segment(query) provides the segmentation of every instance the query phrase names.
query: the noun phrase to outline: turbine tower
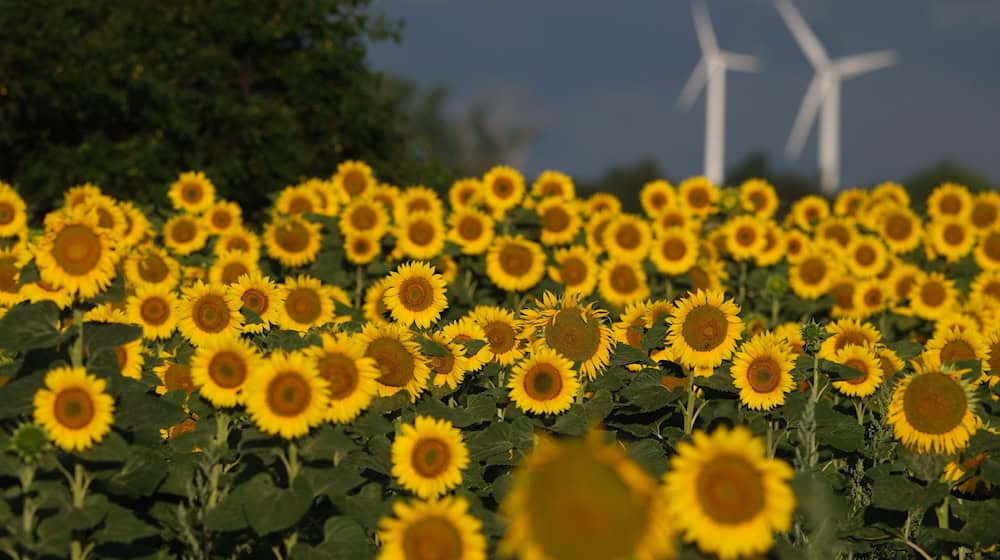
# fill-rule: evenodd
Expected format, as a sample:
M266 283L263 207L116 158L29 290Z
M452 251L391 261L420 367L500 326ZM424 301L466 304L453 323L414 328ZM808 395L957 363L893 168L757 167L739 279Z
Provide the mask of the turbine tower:
M842 80L891 66L896 62L896 54L889 49L831 60L816 36L809 27L791 0L774 0L775 6L815 71L814 77L807 89L786 145L786 155L793 159L799 156L820 108L818 139L818 160L821 186L825 194L832 195L840 188L840 100Z
M754 71L758 70L758 62L755 57L723 51L719 49L713 27L704 0L697 0L691 4L697 38L702 52L702 56L684 87L678 99L679 108L689 110L702 89L706 89L705 103L706 117L704 145L704 175L717 186L723 182L725 117L725 82L727 70Z

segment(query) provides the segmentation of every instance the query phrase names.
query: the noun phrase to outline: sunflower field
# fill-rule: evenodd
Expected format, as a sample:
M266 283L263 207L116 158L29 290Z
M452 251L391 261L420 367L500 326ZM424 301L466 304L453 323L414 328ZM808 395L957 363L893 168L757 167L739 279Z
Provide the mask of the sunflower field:
M641 214L627 213L613 194L578 195L569 176L547 170L529 184L517 170L501 166L452 184L445 197L424 186L401 188L379 182L365 162L344 161L331 176L286 187L259 216L219 197L211 180L200 172L181 173L156 209L113 198L91 183L68 188L54 212L32 216L15 186L0 185L0 553L12 559L184 558L379 559L389 560L751 558L1000 558L1000 195L945 182L921 202L895 182L841 192L834 201L811 195L784 206L764 179L722 189L700 177L640 186Z

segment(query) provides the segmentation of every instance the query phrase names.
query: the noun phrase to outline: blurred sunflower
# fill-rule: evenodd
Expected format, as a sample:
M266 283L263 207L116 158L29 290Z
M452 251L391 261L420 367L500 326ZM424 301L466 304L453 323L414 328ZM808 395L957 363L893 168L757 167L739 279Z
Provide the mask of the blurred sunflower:
M160 285L168 289L176 287L180 279L180 264L161 249L152 245L148 245L137 248L130 252L124 263L124 271L126 279L131 286L152 285Z
M381 560L421 560L425 559L486 560L487 542L481 533L482 523L468 512L469 505L464 497L446 497L439 500L423 501L413 501L407 504L397 499L392 506L395 518L383 517L379 520L378 540L383 544L376 559Z
M933 320L947 311L951 310L957 305L958 291L953 280L938 272L924 273L915 280L909 295L910 308L915 315L924 319Z
M982 191L975 196L970 214L970 225L978 232L980 232L993 229L1000 224L1000 193L993 191Z
M686 179L678 185L678 197L681 204L689 213L702 217L716 213L718 209L717 204L720 196L718 188L705 177L699 176Z
M880 216L875 219L878 224L877 230L880 234L882 239L888 246L893 253L902 254L911 251L919 246L923 235L923 227L919 216L908 208L890 205L883 209Z
M385 325L390 323L390 311L386 306L384 302L384 297L387 286L387 278L379 278L367 287L364 295L363 312L366 321L371 324L378 325Z
M178 179L169 187L168 197L175 209L197 214L207 210L214 202L216 189L214 185L202 171L194 171L182 173Z
M245 402L244 390L248 382L261 366L261 357L257 354L256 347L243 339L233 337L215 338L195 350L190 363L192 383L200 389L200 395L217 407L232 407Z
M490 352L490 359L502 365L511 365L523 356L523 350L520 346L520 334L518 324L514 315L511 311L500 307L486 306L477 306L472 312L471 317L481 328L488 344L485 348Z
M110 430L113 421L114 399L106 393L106 382L89 373L82 367L63 366L48 371L45 375L45 387L35 393L33 399L35 422L41 425L55 444L67 451L82 451L100 442Z
M446 231L442 221L441 216L424 212L418 212L406 216L398 225L396 229L396 241L398 250L404 255L414 259L429 260L439 256L445 247Z
M830 214L830 210L829 205L826 199L817 195L808 195L799 199L792 205L788 217L796 226L805 231L812 231L814 227L827 218Z
M791 374L794 362L788 342L782 337L769 331L756 335L742 345L733 358L731 372L733 383L739 390L740 401L749 408L755 410L766 410L784 404L785 395L791 391L795 384Z
M61 287L83 299L87 299L106 289L115 277L115 269L118 259L113 247L114 240L97 226L97 214L74 211L63 216L47 230L39 242L34 254L35 262L42 280L51 285Z
M785 256L784 231L779 225L769 220L763 223L765 227L764 238L765 240L764 247L754 256L755 264L760 267L767 267L772 266L780 262Z
M461 210L470 208L482 198L482 184L478 178L462 178L453 182L449 189L448 197L453 213Z
M561 285L565 294L586 297L593 293L597 283L598 275L598 266L593 256L585 246L574 245L569 247L556 250L552 257L556 264L548 266L548 277Z
M303 332L312 327L318 327L326 324L334 320L335 305L334 300L327 287L318 279L303 274L296 277L286 277L284 284L280 288L277 323L281 328Z
M215 244L214 249L216 255L231 251L240 251L250 255L256 258L259 256L261 243L259 237L254 233L242 227L236 227L225 233L221 234Z
M279 192L277 198L274 203L274 210L281 214L295 216L313 213L319 213L323 208L324 204L313 188L307 185L296 185L286 187Z
M948 217L930 223L926 231L936 253L945 257L947 262L956 262L970 253L976 242L975 232L968 224L966 218Z
M829 217L818 224L815 230L814 235L816 239L823 240L834 243L843 249L847 249L852 243L858 234L857 229L853 220L841 217Z
M344 248L347 259L353 264L362 265L370 263L381 254L381 246L379 240L365 235L346 235L344 241Z
M916 372L898 381L888 407L887 421L893 427L895 438L919 453L939 453L951 455L965 448L981 423L974 410L976 401L971 389L958 372L944 369L937 365L915 363Z
M530 341L536 340L572 361L582 377L593 380L609 365L613 344L613 335L611 330L606 324L608 314L606 310L595 308L593 303L581 304L578 297L565 294L560 298L550 292L546 292L541 299L535 301L535 308L521 309L521 317L522 337Z
M314 361L319 376L328 384L329 407L326 413L327 420L337 423L351 422L371 403L378 391L378 382L379 372L373 360L364 355L364 349L357 339L352 336L323 334L321 346L310 347L305 353Z
M836 352L832 358L832 361L862 372L861 376L842 381L834 381L833 386L841 393L848 396L866 397L874 393L883 381L883 369L872 345L848 345Z
M421 262L410 262L400 266L388 276L385 294L385 304L395 321L405 326L415 325L421 328L426 328L437 322L442 312L448 307L447 292L444 279L436 273L432 266Z
M267 357L260 368L254 372L245 390L245 400L247 412L262 432L279 435L286 440L306 435L311 428L323 422L328 406L327 383L319 377L316 367L303 353L278 351Z
M444 207L442 202L435 191L422 185L408 187L403 190L393 207L393 215L396 222L401 222L405 217L418 212L424 212L431 215L443 216L444 211Z
M598 192L591 195L587 200L585 206L585 211L587 215L592 216L607 212L615 215L621 211L621 202L618 197L610 193Z
M545 274L545 256L540 246L536 243L519 235L514 237L508 236L502 236L495 239L486 257L486 272L491 281L501 289L508 292L528 290L536 285Z
M534 209L541 221L540 242L545 245L565 245L573 242L576 238L583 225L575 204L561 198L553 197L540 201Z
M357 198L347 205L340 213L339 227L342 235L367 235L374 238L381 238L389 227L390 219L388 212L382 205L370 198Z
M413 424L403 424L393 442L391 450L392 464L391 472L400 485L421 498L436 498L462 483L462 471L469 465L469 454L460 430L456 429L449 421L426 416L417 415Z
M753 216L739 215L728 220L722 230L724 232L725 248L734 259L738 261L751 260L766 247L766 227L763 222Z
M129 322L140 325L143 331L143 337L148 340L163 339L169 338L175 329L179 319L177 310L180 304L178 297L167 287L156 285L139 285L135 291L135 295L128 297L126 304L126 312Z
M729 276L722 261L717 259L701 258L696 264L688 270L687 274L691 281L694 290L712 291L723 290L725 287L723 283L728 280Z
M965 328L953 327L937 331L932 338L926 342L923 350L924 356L931 359L933 363L946 364L968 361L979 361L984 374L990 370L990 363L989 359L990 347L983 335L978 332L978 324L973 328Z
M789 268L789 284L795 294L804 299L815 300L829 292L833 285L834 280L840 272L839 261L830 258L830 254L818 245L810 247L806 254Z
M170 218L163 224L162 233L165 246L173 253L180 256L186 256L201 250L206 244L208 237L207 231L203 225L201 219L191 215L181 214Z
M462 254L471 255L479 255L486 251L492 243L495 233L495 223L493 219L481 211L471 208L465 208L451 213L448 218L450 226L447 239L460 246Z
M364 347L364 355L373 360L379 373L378 381L378 392L380 396L391 396L403 389L409 393L411 403L415 402L420 393L426 388L430 374L430 370L412 331L405 327L396 324L376 325L369 323L364 325L358 340Z
M260 273L260 269L256 259L245 253L237 251L230 251L217 256L215 260L210 267L208 273L209 282L215 284L228 286L234 284L243 276L247 276Z
M575 186L572 178L565 174L557 171L547 170L541 173L532 184L531 193L535 197L543 199L552 198L559 198L565 200L573 200L576 196Z
M0 181L0 237L12 237L20 233L27 228L27 221L26 206L23 200L16 190L7 183Z
M221 200L216 202L206 210L204 218L204 223L211 234L217 235L221 235L242 227L242 209L237 203Z
M148 240L154 236L155 232L149 220L143 212L131 202L127 201L121 201L119 205L125 217L126 223L126 227L121 237L121 242L123 246L130 248Z
M742 333L744 324L739 315L740 308L731 300L726 300L723 291L704 292L699 290L676 302L674 311L669 320L670 327L666 340L679 360L690 366L715 367L731 356Z
M263 238L268 255L288 267L298 267L315 262L320 249L322 237L321 226L297 216L289 217L276 217L264 227Z
M773 186L767 180L754 178L745 180L739 187L739 191L742 209L753 214L760 219L770 219L776 212L779 205L779 199Z
M623 307L633 302L647 298L650 294L646 274L641 265L635 261L612 258L602 263L598 281L598 286L601 297L610 304L619 307Z
M508 210L518 205L525 194L525 182L520 172L510 167L502 166L495 166L486 172L482 180L484 201L494 210L494 217L500 217Z
M981 233L973 254L976 264L981 268L985 270L1000 270L1000 226L996 226L992 229Z
M934 221L947 217L951 217L967 219L972 209L973 198L967 187L956 183L946 182L941 184L932 191L927 202L927 213Z
M347 160L340 163L331 179L333 188L343 202L354 199L365 194L374 187L376 181L371 167L362 161Z

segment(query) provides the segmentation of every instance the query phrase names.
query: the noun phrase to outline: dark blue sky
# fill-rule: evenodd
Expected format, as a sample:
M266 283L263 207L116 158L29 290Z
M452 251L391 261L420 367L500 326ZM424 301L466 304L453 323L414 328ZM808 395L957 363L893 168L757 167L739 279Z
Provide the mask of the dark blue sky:
M541 135L517 164L530 175L551 167L578 177L593 177L609 166L651 155L674 177L701 173L704 106L701 99L688 114L676 110L676 97L700 56L687 0L570 1L506 0L376 0L375 9L406 21L403 43L375 45L370 56L375 68L406 76L424 85L447 84L453 93L453 111L477 100L494 100L508 119L537 127ZM832 58L885 48L894 48L900 59L898 66L846 81L842 93L842 178L846 185L900 178L939 159L950 158L978 167L996 181L1000 175L1000 0L795 0ZM813 132L798 163L784 160L783 148L812 71L769 0L709 0L709 7L722 48L761 57L765 67L759 74L730 73L727 86L726 154L727 166L754 148L768 152L775 166L811 173L815 170L816 144Z

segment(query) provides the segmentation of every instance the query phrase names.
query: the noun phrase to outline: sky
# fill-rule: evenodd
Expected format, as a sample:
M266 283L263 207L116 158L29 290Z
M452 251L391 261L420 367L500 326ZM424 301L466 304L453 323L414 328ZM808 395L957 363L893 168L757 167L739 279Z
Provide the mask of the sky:
M677 109L677 96L700 57L688 0L503 0L375 0L374 7L389 17L406 20L401 44L374 44L369 54L373 68L407 77L424 86L444 84L452 91L451 112L478 101L491 101L513 122L538 128L537 139L515 163L530 177L545 169L557 169L579 178L597 178L606 168L651 155L669 176L680 177L702 173L704 106L702 98L687 113ZM832 58L892 48L900 59L896 66L844 81L841 97L841 174L844 185L868 185L885 180L897 180L944 158L972 165L1000 183L1000 0L794 0ZM760 57L764 67L760 73L728 73L725 159L728 167L751 150L763 150L776 168L816 174L815 128L797 162L786 159L783 149L813 71L769 0L708 0L708 6L721 48Z

